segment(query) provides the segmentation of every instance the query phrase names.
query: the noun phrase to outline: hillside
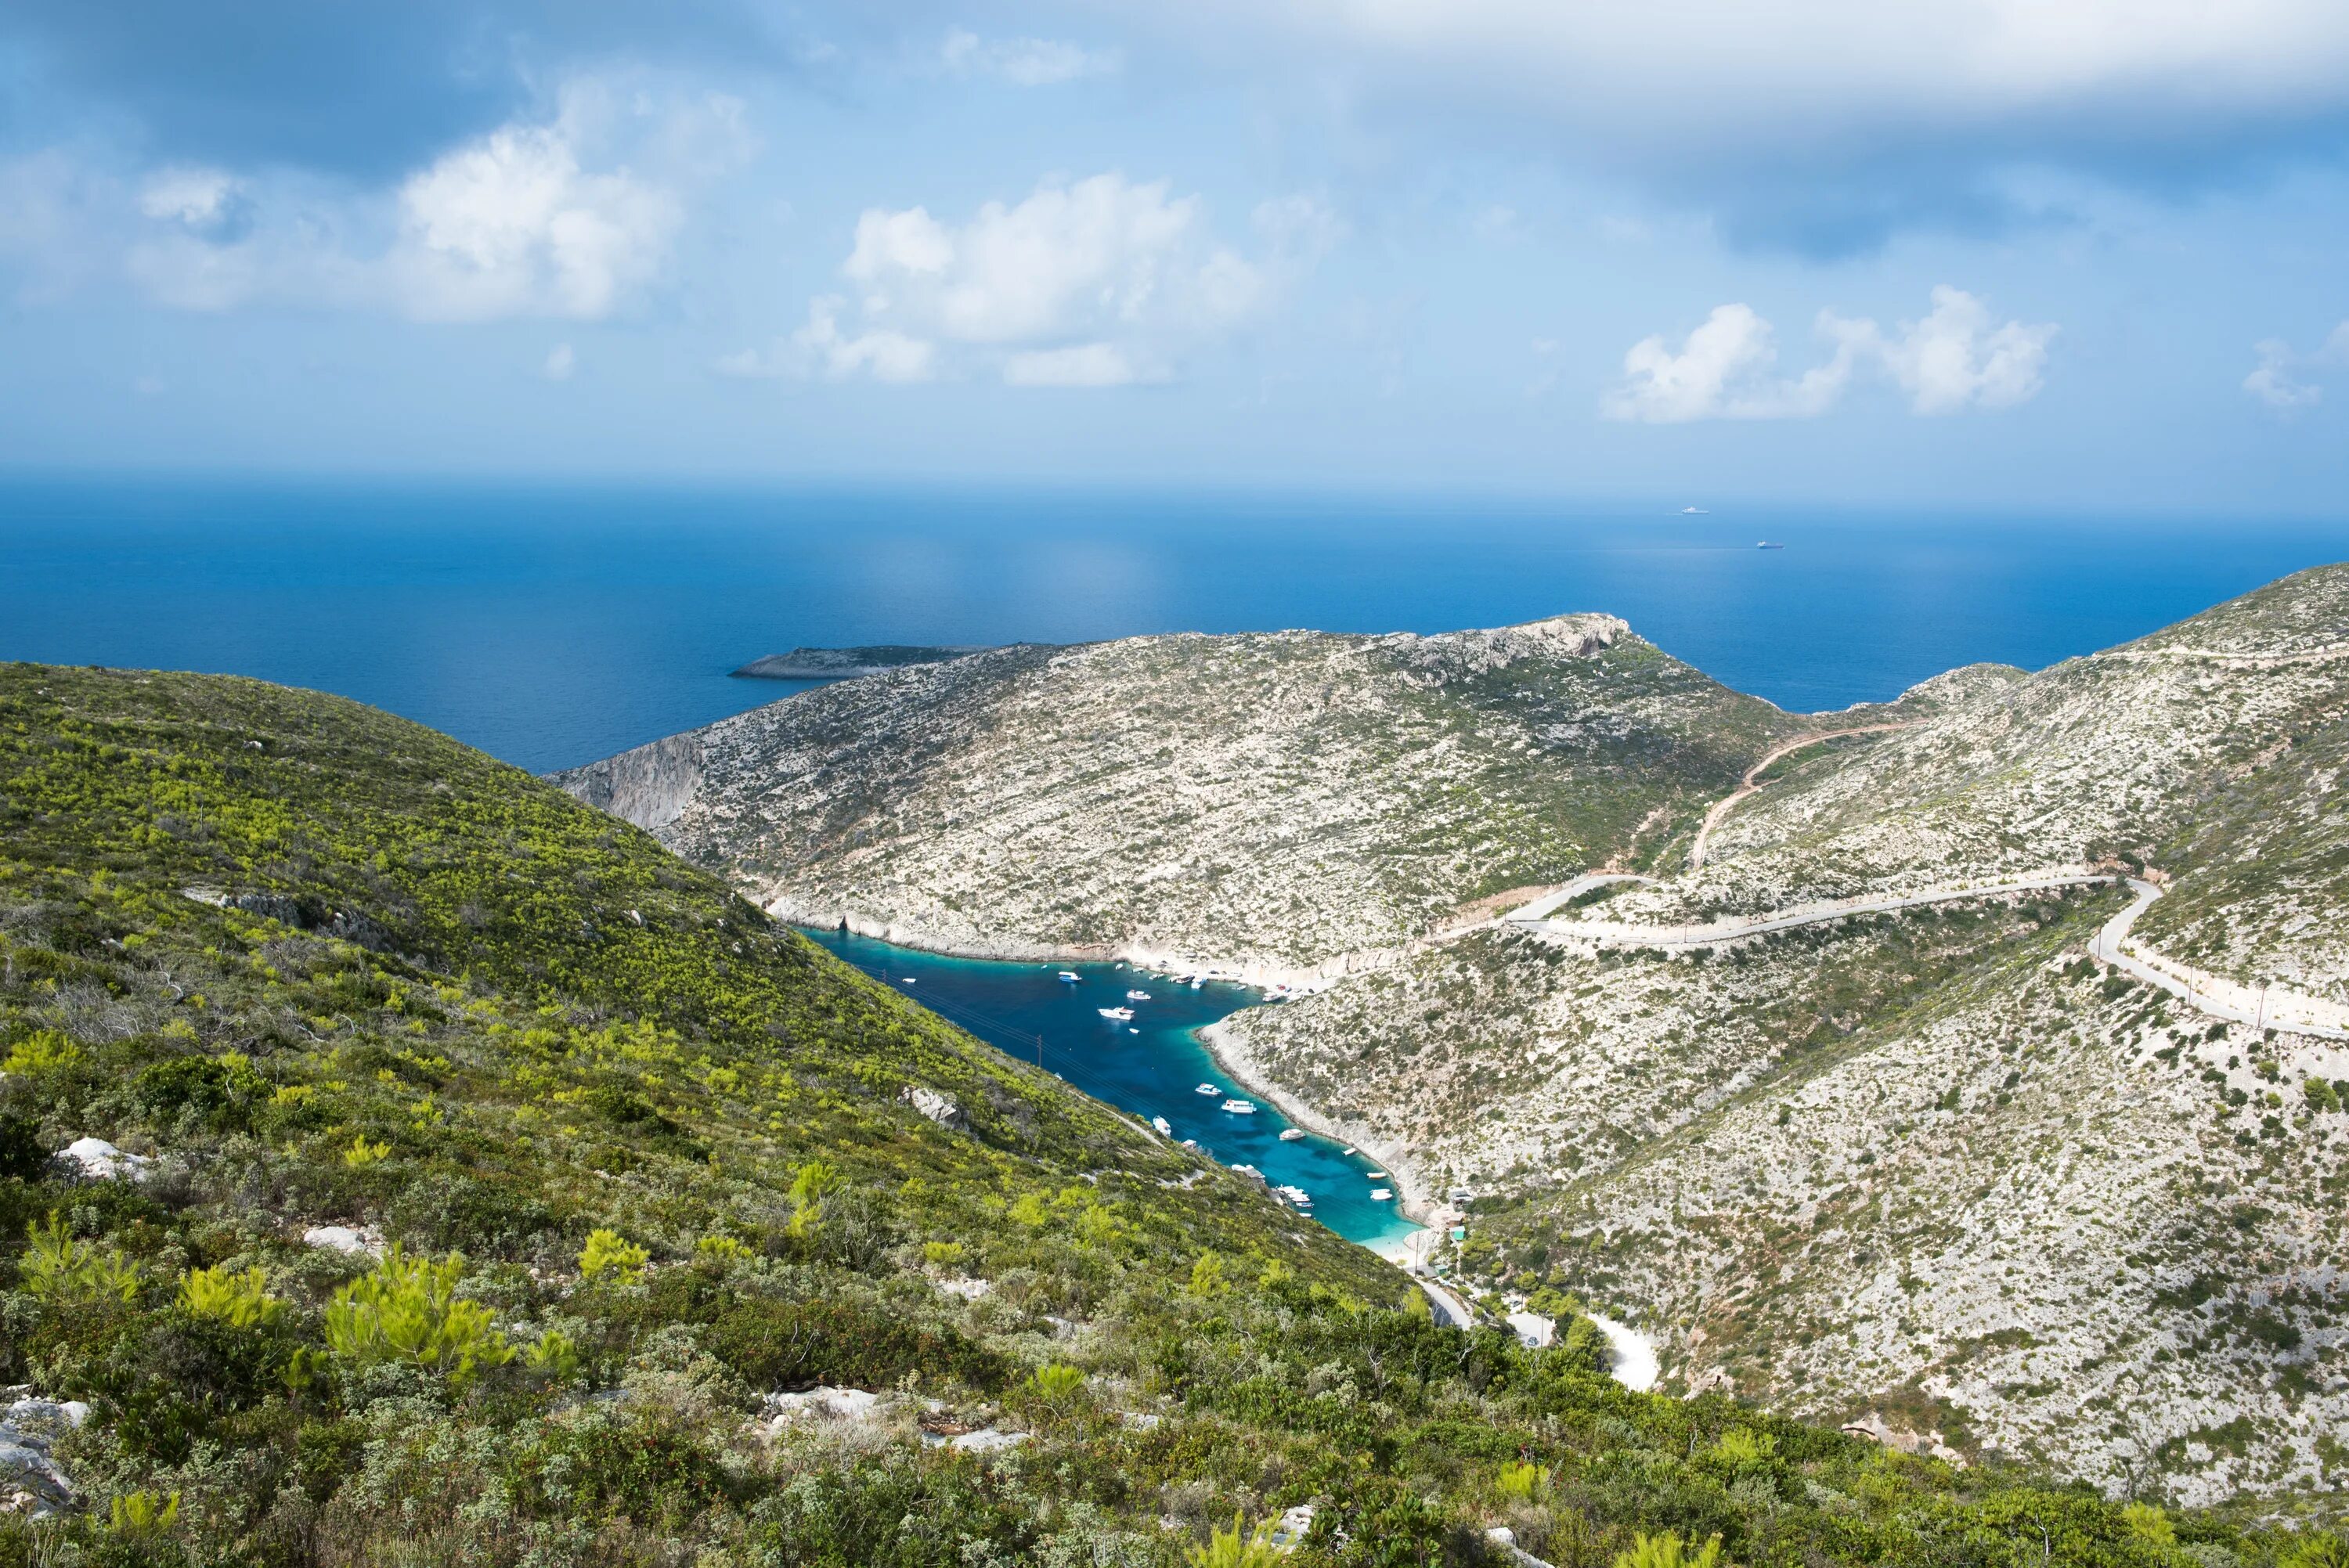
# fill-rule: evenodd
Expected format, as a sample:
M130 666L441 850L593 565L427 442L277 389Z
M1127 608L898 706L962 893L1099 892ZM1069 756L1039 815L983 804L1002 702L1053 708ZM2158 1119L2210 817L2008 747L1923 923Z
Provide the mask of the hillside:
M1421 934L1464 905L1609 861L1645 865L1692 832L1705 806L1794 723L1767 704L1728 691L1600 615L1485 632L1375 637L1309 634L1149 637L1064 649L1021 647L874 676L789 700L557 777L579 797L650 830L688 860L724 872L771 912L813 924L842 920L941 950L1040 955L1076 950L1172 955L1288 976Z
M1094 780L1132 776L1131 747L1057 720L1132 705L1123 672L1172 640L1086 650L1029 674L1031 707L991 709L983 746L945 741L937 715L903 719L936 753L901 765L894 729L829 755L831 798L937 803L935 815L871 813L855 844L812 834L758 749L714 731L665 744L698 770L662 834L785 910L890 914L953 899L971 946L1077 934L1134 944L1174 925L1190 940L1277 951L1285 922L1312 934L1298 954L1344 978L1310 997L1228 1019L1217 1045L1237 1074L1382 1158L1426 1203L1468 1188L1464 1271L1511 1300L1562 1291L1638 1324L1661 1342L1668 1388L1724 1388L1823 1419L1878 1417L1973 1457L2020 1454L2111 1491L2199 1500L2333 1491L2348 1468L2349 1366L2337 1269L2340 1198L2349 1188L2349 1051L2339 1042L2233 1026L2087 961L2088 938L2128 900L2110 884L1969 897L1985 880L2154 867L2168 890L2137 926L2139 940L2213 976L2342 995L2345 843L2337 783L2349 690L2349 568L2305 573L2130 645L2033 673L1981 666L1928 681L1891 707L1802 718L1735 698L1619 632L1603 650L1506 665L1467 703L1451 680L1433 691L1475 712L1471 733L1521 738L1509 768L1460 772L1450 820L1500 821L1529 799L1572 822L1587 790L1643 832L1454 840L1455 853L1374 927L1351 923L1370 893L1317 868L1206 907L1180 884L1102 877L1048 853L1068 907L1040 922L1032 872L1002 862L1106 817ZM1332 810L1312 777L1254 771L1226 795L1195 794L1184 831L1195 841L1318 842ZM1437 945L1401 944L1475 895L1612 864L1653 879L1588 889L1545 926L1475 931ZM1691 948L1577 937L1578 921L1655 932L1898 893L1925 903ZM1241 707L1259 639L1187 644L1187 710ZM1394 820L1355 810L1348 830L1381 866L1415 843ZM792 701L732 722L761 736L809 734L820 715ZM1616 746L1666 731L1674 765L1630 767ZM1598 673L1630 648L1672 694ZM875 727L900 712L868 689L854 710ZM1366 799L1392 775L1352 758ZM1714 820L1698 871L1688 853L1708 812ZM1181 773L1130 785L1146 803Z
M1631 1395L1601 1374L1589 1326L1567 1315L1561 1347L1532 1353L1506 1333L1437 1328L1402 1277L1201 1161L861 979L637 833L445 738L348 703L241 680L0 665L0 1563L1175 1564L1236 1518L1302 1537L1296 1563L1522 1563L1488 1529L1561 1564L1607 1563L1640 1532L1723 1542L1739 1562L2320 1565L2326 1541L2193 1511L2132 1511L2002 1468L1966 1472L1730 1403Z

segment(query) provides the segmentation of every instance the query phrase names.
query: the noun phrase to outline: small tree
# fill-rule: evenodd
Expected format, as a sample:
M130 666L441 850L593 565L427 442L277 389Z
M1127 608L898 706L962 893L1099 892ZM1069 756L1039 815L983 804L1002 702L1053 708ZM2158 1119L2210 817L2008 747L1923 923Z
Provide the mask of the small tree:
M1720 1568L1723 1556L1722 1538L1716 1534L1692 1556L1686 1553L1683 1542L1675 1532L1667 1532L1655 1536L1636 1532L1632 1546L1617 1556L1612 1568Z
M393 1360L444 1373L460 1381L468 1378L480 1367L505 1364L514 1354L484 1305L455 1296L455 1287L462 1274L463 1259L454 1254L436 1262L408 1258L395 1243L372 1274L343 1287L325 1312L327 1343L336 1355L361 1365Z

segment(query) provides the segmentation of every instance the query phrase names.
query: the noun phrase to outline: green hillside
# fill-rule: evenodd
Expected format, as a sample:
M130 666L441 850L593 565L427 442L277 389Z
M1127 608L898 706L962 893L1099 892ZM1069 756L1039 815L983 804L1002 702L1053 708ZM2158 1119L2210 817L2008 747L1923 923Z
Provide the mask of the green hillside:
M0 1450L1 1563L1181 1563L1222 1527L1314 1506L1299 1564L1507 1562L1489 1527L1557 1565L1600 1565L1665 1531L1746 1563L2327 1564L2324 1542L2139 1509L2002 1471L1963 1471L1709 1398L1630 1395L1603 1376L1588 1325L1569 1318L1562 1348L1528 1353L1503 1331L1437 1329L1402 1275L1264 1200L1254 1189L852 974L637 832L445 738L347 702L235 679L0 666L0 1384L90 1408L78 1430L13 1414ZM881 1395L864 1416L771 1422L767 1397L824 1385ZM91 1137L150 1161L119 1179L71 1177L51 1153ZM75 1490L36 1519L27 1433ZM305 1240L340 1225L385 1256Z

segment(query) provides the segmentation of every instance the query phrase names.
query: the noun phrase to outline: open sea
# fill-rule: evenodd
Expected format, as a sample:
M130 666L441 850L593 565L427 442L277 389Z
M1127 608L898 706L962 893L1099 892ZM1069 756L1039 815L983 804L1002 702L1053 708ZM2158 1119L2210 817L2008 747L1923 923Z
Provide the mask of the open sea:
M2132 638L2301 567L2349 557L2349 524L2222 516L2193 520L1823 509L1545 504L1437 499L938 490L565 489L512 484L0 478L0 658L229 672L340 693L423 722L533 771L577 764L789 695L792 685L729 678L748 659L800 645L1068 642L1183 630L1443 631L1593 609L1622 614L1644 637L1730 685L1800 711L1884 699L1946 668L1986 659L2035 667ZM1138 1006L1133 1035L1108 1028L1094 1010L1128 973L1084 965L1076 988L1028 965L980 965L835 941L843 955L1011 1048L1040 1032L1049 1067L1143 1118L1159 1113L1228 1163L1248 1161L1313 1193L1325 1223L1376 1245L1409 1228L1367 1196L1367 1165L1315 1139L1281 1145L1278 1113L1229 1118L1188 1088L1220 1078L1189 1031L1249 999L1218 989Z

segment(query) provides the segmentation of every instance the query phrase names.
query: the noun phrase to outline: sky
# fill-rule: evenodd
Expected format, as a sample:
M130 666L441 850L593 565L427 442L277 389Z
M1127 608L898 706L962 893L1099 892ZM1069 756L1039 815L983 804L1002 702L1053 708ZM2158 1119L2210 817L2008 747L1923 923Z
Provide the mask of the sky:
M1358 487L1710 502L1725 498L2338 515L2349 460L2349 10L2335 0L1042 0L1019 5L503 0L338 7L304 0L15 0L0 13L0 469Z

